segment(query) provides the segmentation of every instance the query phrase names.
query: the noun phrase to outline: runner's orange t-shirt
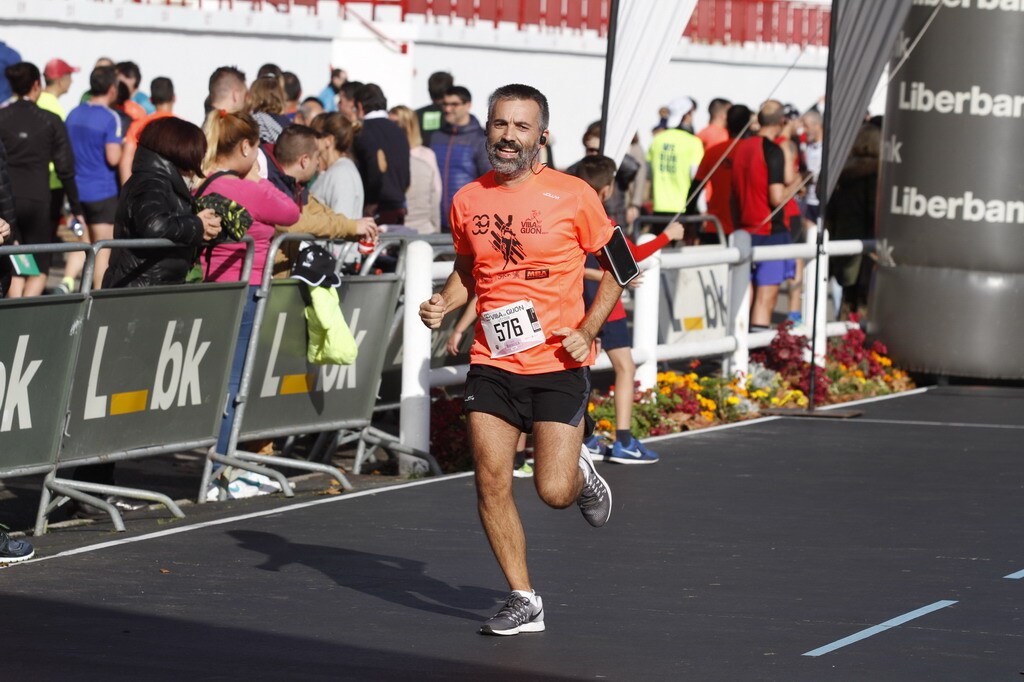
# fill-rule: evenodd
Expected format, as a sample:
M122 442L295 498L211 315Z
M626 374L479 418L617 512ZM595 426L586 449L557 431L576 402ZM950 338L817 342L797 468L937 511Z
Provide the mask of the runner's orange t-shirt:
M580 179L546 167L516 187L507 188L497 184L492 171L463 187L452 199L451 218L453 242L458 255L472 256L478 319L470 357L471 364L486 364L519 374L539 374L594 364L593 350L585 362L577 362L562 348L561 337L551 335L553 330L564 327L577 328L586 314L582 297L585 254L599 251L611 237L613 227L595 191ZM545 338L544 343L504 357L492 358L480 318L485 313L523 300L532 301Z
M129 141L138 146L138 141L142 131L150 122L163 118L174 117L173 112L165 111L157 111L141 119L132 122L125 137L125 142Z

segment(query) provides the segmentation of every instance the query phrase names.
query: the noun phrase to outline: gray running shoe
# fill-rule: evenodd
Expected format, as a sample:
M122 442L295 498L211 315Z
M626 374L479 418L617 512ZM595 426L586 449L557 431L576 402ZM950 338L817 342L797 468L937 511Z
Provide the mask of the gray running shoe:
M30 560L34 555L34 549L32 545L22 540L14 539L10 538L6 532L0 530L0 564L4 564L15 563Z
M501 609L481 626L480 630L481 634L500 635L504 636L524 633L541 632L545 630L543 604L540 596L536 595L536 606L529 599L515 592L511 592Z
M577 503L584 517L592 527L600 527L606 524L610 517L612 506L612 497L610 489L605 481L597 472L589 451L585 445L581 445L580 459L583 465L585 480Z

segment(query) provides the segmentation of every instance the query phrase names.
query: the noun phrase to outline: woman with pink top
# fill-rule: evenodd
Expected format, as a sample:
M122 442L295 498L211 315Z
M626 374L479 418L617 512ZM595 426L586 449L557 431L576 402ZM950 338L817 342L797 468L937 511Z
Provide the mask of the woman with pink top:
M211 180L202 189L202 193L216 193L234 201L249 211L253 221L247 232L255 241L254 258L249 283L249 294L240 325L238 342L231 370L228 401L217 445L217 452L226 453L244 359L251 335L256 303L256 292L261 282L271 243L275 235L275 224L286 228L299 220L300 208L293 199L280 191L269 180L259 178L256 161L259 145L259 126L249 114L214 111L207 119L205 128L208 144L204 172ZM245 254L245 244L223 242L216 245L204 260L204 281L239 281Z

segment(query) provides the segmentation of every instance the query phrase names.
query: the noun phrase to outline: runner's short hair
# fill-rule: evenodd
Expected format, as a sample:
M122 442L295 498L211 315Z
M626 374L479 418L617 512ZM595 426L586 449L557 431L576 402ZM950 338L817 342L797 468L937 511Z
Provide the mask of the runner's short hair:
M292 72L284 72L283 76L284 84L284 92L287 101L298 101L301 96L302 90L300 81L297 75Z
M34 84L40 82L40 72L37 66L29 62L19 62L6 67L4 74L9 82L13 93L20 97L28 95Z
M147 148L169 161L176 167L182 170L194 173L200 177L204 176L201 168L207 148L207 141L202 129L192 123L176 117L168 117L152 121L144 127L139 138L139 146Z
M102 66L94 68L90 75L90 92L95 96L103 96L118 82L117 73L113 67Z
M208 87L210 96L215 99L220 99L229 95L232 89L239 85L244 89L246 86L246 74L234 66L223 66L216 69L210 76Z
M449 72L433 72L428 79L428 91L432 101L436 101L442 99L446 92L454 83L453 77Z
M285 128L277 139L274 150L274 154L280 164L284 165L293 163L306 154L311 156L315 154L318 147L317 143L318 135L316 131L308 126L294 124Z
M354 101L356 94L364 84L359 81L347 81L340 86L339 95L343 95L348 100Z
M133 81L137 89L141 84L141 71L139 67L135 62L129 61L124 61L116 64L115 69L117 74L125 77Z
M722 98L713 98L708 107L709 117L713 118L720 113L727 110L731 107L731 103L729 100Z
M381 88L376 83L367 83L357 90L354 97L354 101L362 106L364 115L374 111L387 110L387 100Z
M727 113L726 126L730 138L735 138L740 136L749 125L752 112L746 105L740 104L733 104Z
M612 184L616 174L616 164L611 158L601 155L589 155L581 159L573 168L573 174L584 181L597 192Z
M770 126L774 126L783 124L785 119L785 109L781 103L775 100L768 100L762 104L757 116L758 121L761 127Z
M490 96L488 102L488 120L492 119L491 115L497 102L503 100L530 100L536 102L540 109L540 127L542 131L548 128L550 113L547 99L539 90L531 86L520 84L509 84L496 89Z
M152 80L150 88L150 100L155 105L171 103L175 100L175 95L173 83L170 78L164 77L157 77Z
M468 88L461 86L453 86L444 91L444 96L454 96L459 98L463 104L468 102L472 102L472 96Z

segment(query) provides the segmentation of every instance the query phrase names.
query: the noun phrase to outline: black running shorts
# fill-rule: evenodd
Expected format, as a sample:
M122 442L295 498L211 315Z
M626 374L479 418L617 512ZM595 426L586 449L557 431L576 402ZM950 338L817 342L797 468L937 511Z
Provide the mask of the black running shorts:
M83 210L87 224L113 224L115 221L115 217L118 205L118 197L116 196L110 198L94 202L82 202Z
M468 372L464 402L465 412L477 411L489 413L502 419L528 433L532 431L534 422L541 421L562 423L577 427L585 415L591 387L589 368L584 367L539 374L515 374L489 365L473 364Z

